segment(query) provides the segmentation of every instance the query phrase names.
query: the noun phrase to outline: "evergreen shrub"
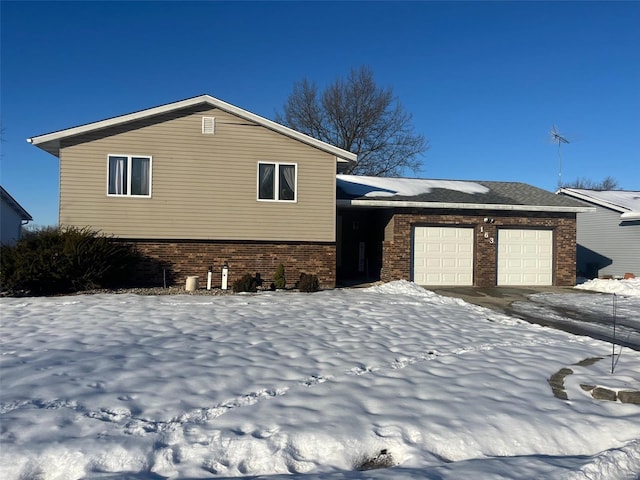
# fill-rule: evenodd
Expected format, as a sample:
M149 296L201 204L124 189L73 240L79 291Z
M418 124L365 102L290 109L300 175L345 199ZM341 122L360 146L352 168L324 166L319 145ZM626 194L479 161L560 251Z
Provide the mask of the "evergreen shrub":
M284 289L286 286L285 272L283 264L279 264L273 277L274 283L274 287L277 289Z
M244 292L257 292L257 282L255 277L248 273L237 279L233 284L233 290L235 293Z
M13 246L2 245L0 255L0 288L11 295L31 295L35 296L71 293L90 289L118 287L127 285L129 281L130 271L141 258L132 246L115 240L88 228L61 227L47 227L36 231L28 232Z
M315 292L319 290L319 283L318 279L316 275L310 275L305 273L301 273L299 282L298 283L298 288L300 292L305 292L309 293L311 292Z

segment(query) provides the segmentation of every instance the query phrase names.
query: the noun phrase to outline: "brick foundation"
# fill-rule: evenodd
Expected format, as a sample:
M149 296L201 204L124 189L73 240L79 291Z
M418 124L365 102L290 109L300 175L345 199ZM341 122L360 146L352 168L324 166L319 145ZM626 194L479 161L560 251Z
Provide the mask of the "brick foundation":
M201 286L206 285L208 267L213 266L213 287L219 287L221 282L221 269L225 261L229 266L229 289L235 280L247 273L254 275L259 273L266 287L271 284L277 265L283 263L288 287L293 287L301 273L317 275L321 288L334 288L336 279L336 248L334 243L314 243L310 242L296 243L196 241L126 240L131 243L146 257L137 270L134 281L140 284L162 285L166 275L169 284L184 285L187 276L198 276Z
M433 211L425 215L423 210L407 209L395 212L391 220L393 234L383 241L383 263L381 273L381 281L389 281L399 279L411 279L412 270L411 257L412 227L416 225L423 226L473 226L475 230L475 246L474 285L480 287L495 286L497 275L497 229L503 227L552 229L554 233L553 238L554 264L554 286L570 286L575 284L576 272L576 218L574 213L569 213L482 211L468 211L464 214L451 214L446 211ZM494 218L494 223L485 224L484 217ZM495 240L491 243L484 236L485 231ZM484 228L484 232L480 231L480 225Z

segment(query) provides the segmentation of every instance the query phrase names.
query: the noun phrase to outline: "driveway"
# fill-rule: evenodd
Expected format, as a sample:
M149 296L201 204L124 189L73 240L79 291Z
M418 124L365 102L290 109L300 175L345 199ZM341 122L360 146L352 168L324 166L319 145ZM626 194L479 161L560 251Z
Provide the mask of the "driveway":
M612 317L609 305L611 296L583 290L577 290L571 287L445 287L430 289L441 295L460 298L470 303L492 309L529 322L562 330L575 334L588 336L609 342L613 340ZM621 309L616 319L617 332L616 343L640 351L640 330L639 326L640 311L631 312ZM567 295L596 295L591 303L600 304L600 308L582 308L580 302L564 301Z

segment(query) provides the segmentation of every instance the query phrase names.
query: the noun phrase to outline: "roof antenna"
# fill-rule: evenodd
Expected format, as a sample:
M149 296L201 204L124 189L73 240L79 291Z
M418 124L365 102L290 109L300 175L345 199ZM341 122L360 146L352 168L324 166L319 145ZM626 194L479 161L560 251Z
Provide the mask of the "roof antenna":
M558 147L559 170L558 175L558 188L562 188L562 165L561 146L563 143L568 144L570 143L567 138L560 134L556 126L554 125L551 130L550 134L553 143L557 143Z

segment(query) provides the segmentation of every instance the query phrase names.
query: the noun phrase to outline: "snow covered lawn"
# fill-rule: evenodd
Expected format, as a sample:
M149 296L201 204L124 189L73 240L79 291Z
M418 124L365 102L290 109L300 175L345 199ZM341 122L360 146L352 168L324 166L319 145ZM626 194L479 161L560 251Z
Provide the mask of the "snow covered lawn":
M307 294L284 292L221 296L164 296L98 295L0 300L2 319L0 334L0 419L1 425L0 478L8 480L106 478L204 478L287 474L312 479L392 478L397 479L636 479L640 471L640 405L595 400L579 386L584 382L619 390L640 389L640 352L624 348L611 375L611 344L526 323L456 299L441 297L402 280L366 289L346 289ZM547 379L564 367L573 371L563 380L568 400L554 397ZM361 472L356 469L372 460L395 467ZM591 366L575 364L592 357L603 357Z

